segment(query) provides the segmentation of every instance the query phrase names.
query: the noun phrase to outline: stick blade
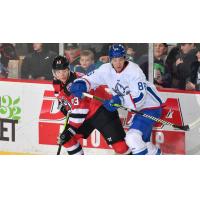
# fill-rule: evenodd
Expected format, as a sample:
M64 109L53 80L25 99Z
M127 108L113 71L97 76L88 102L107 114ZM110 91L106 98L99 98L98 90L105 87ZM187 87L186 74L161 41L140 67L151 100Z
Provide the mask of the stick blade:
M189 131L190 129L189 125L180 126L178 125L173 125L174 128L180 129L185 131Z

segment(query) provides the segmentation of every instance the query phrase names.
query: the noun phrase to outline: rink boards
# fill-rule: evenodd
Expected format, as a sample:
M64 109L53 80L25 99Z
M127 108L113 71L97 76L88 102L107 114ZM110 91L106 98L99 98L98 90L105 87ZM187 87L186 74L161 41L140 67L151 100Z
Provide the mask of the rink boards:
M48 82L43 82L37 83L33 81L25 82L9 79L9 80L0 80L0 154L50 154L55 155L57 151L58 146L56 145L57 135L62 130L65 119L63 115L57 110L57 101L53 94L53 86ZM200 124L188 132L173 129L167 126L163 127L160 123L156 125L153 131L152 141L157 145L161 147L162 151L166 154L200 154ZM165 103L163 119L181 125L190 123L196 120L200 115L200 92L186 92L175 90L162 90L161 93L163 100L167 102ZM83 146L86 154L113 154L113 150L108 146L102 138L99 132L96 129L87 140L80 140ZM129 120L132 116L132 114L119 110L121 120L126 131L127 129ZM65 154L64 147L61 153Z

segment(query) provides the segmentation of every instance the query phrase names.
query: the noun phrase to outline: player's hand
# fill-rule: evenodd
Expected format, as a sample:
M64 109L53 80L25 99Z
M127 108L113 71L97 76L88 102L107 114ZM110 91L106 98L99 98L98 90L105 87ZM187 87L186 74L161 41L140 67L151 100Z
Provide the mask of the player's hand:
M69 137L67 132L63 132L58 139L58 144L63 145L69 140Z
M115 96L113 96L111 100L105 100L103 103L104 106L108 111L113 112L117 110L118 108L117 107L112 105L113 104L117 104L121 105L121 101L119 96L117 95Z
M61 145L63 145L71 139L76 133L76 132L71 126L67 126L67 128L65 128L65 129L60 135L58 138L58 139L57 143Z
M73 83L72 84L70 88L70 93L76 97L81 98L83 93L86 92L87 92L87 90L86 83L84 81L80 80L77 81Z
M66 106L61 106L60 111L64 114L62 115L67 116L68 112L68 109L67 111Z

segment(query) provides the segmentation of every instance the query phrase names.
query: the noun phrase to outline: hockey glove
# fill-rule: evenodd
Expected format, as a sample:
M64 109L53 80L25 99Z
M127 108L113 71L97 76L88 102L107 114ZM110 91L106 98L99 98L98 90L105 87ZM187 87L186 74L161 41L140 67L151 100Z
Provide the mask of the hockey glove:
M108 111L113 112L117 110L118 108L114 106L111 105L114 104L120 104L121 106L121 101L119 96L117 95L115 96L113 96L111 100L105 100L103 103L104 106Z
M67 116L68 112L66 108L66 106L62 106L60 109L60 111L64 114L62 115Z
M64 116L67 116L68 110L66 109L66 105L64 101L65 100L60 100L59 98L58 103L58 109L62 112Z
M76 97L81 98L83 93L83 92L87 92L87 90L86 83L84 81L80 80L77 81L73 83L72 84L70 88L70 93Z
M63 145L71 139L76 133L75 129L70 126L66 126L64 130L61 134L59 138L58 137L58 142L57 143L61 145Z

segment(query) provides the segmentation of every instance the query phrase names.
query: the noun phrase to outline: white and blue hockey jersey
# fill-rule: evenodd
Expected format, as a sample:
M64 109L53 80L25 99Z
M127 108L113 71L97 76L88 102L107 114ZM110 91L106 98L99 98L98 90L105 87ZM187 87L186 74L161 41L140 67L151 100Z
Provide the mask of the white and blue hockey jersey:
M97 87L100 85L107 85L112 95L119 95L122 100L122 104L126 107L138 110L156 108L161 107L162 101L154 85L147 81L144 74L138 65L134 63L129 61L127 66L123 70L123 71L118 74L110 63L104 64L98 69L86 76L82 77L85 81L87 85L88 91Z

